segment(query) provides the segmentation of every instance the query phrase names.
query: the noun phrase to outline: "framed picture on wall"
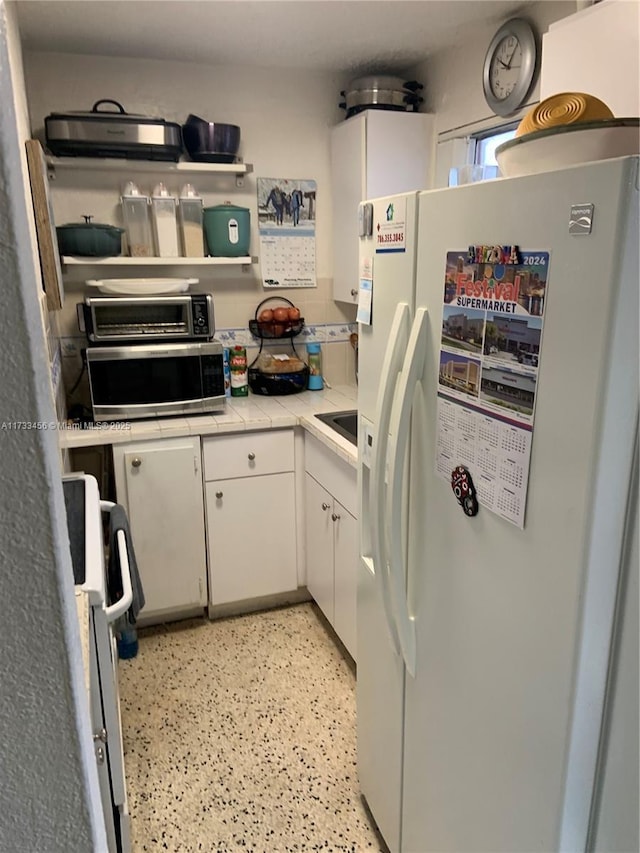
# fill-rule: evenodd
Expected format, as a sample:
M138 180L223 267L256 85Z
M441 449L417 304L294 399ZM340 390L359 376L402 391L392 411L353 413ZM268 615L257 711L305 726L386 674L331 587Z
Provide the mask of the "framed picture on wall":
M48 184L47 169L43 148L38 140L28 140L25 144L28 164L42 277L49 310L58 310L62 308L64 297L63 281L53 213Z

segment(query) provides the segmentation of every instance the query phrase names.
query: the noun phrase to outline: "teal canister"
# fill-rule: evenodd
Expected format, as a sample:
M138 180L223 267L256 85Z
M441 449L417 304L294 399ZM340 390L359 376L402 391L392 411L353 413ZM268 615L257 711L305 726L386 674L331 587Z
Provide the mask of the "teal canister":
M226 257L237 257L249 255L250 235L250 212L248 208L240 207L228 203L205 208L203 212L203 221L208 251L211 256Z
M322 365L322 355L320 343L309 343L307 346L309 373L307 386L309 390L320 390L323 388Z

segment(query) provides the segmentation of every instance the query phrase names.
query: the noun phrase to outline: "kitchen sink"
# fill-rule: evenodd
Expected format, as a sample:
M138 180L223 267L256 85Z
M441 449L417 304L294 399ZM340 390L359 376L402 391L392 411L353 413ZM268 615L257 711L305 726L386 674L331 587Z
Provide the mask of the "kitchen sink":
M357 446L358 422L358 417L357 410L350 410L333 412L322 414L316 414L315 416L353 444Z

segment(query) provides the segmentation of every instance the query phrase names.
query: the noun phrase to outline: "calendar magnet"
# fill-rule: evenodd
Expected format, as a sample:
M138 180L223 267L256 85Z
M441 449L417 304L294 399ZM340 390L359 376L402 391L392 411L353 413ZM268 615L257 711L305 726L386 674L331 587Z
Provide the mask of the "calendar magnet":
M479 508L477 500L476 493L470 473L466 467L459 465L452 471L451 480L451 486L455 496L466 515L470 517L477 515Z

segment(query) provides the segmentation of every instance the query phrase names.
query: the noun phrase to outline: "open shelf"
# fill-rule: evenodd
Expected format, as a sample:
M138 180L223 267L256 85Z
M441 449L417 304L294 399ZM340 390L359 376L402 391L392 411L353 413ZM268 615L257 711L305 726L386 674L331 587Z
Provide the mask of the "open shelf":
M150 267L195 266L243 266L257 263L257 256L225 257L131 257L125 256L99 257L61 256L61 263L66 266L121 266L125 267L138 266Z
M177 163L169 161L156 161L120 158L64 157L54 157L47 154L46 161L49 171L54 173L58 169L119 172L126 171L133 173L142 172L148 173L181 174L210 174L245 175L253 172L253 165L245 163L220 164L214 163L203 163L188 161L181 161Z

